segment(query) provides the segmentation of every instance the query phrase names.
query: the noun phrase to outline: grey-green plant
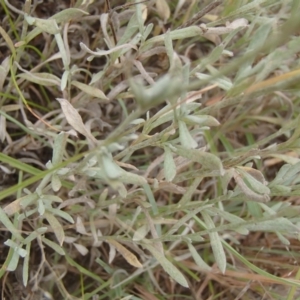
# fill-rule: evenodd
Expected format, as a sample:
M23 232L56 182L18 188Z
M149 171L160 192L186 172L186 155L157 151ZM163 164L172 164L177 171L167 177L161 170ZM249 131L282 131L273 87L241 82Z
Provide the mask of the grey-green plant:
M11 53L2 63L0 69L1 102L0 118L2 126L0 137L2 142L9 141L7 123L12 122L37 142L52 148L52 157L41 170L15 159L8 152L0 153L4 173L6 165L19 171L19 183L0 191L0 200L10 197L11 203L0 208L0 220L11 236L4 244L10 251L0 270L1 278L8 271L15 271L22 258L22 282L25 287L30 281L30 260L33 242L37 242L45 257L44 247L50 247L56 255L65 257L66 264L75 268L82 275L93 279L98 286L72 294L59 278L58 288L64 299L92 299L98 295L113 297L134 297L125 290L127 285L144 276L163 294L152 272L159 266L177 283L188 289L189 282L181 264L186 259L193 260L201 272L212 272L212 260L222 274L233 267L228 261L228 255L239 259L251 270L280 284L299 288L300 284L295 280L280 278L259 268L245 258L232 246L235 235L247 236L252 232L274 232L281 243L288 248L291 239L299 239L299 206L286 201L276 200L299 195L300 160L289 155L290 151L298 152L300 136L298 110L282 93L286 90L290 97L298 97L298 89L292 86L299 78L299 60L295 57L299 50L299 38L293 34L300 22L291 9L299 8L298 1L250 1L222 19L181 29L170 29L158 35L153 35L154 23L146 24L143 14L145 7L137 1L131 10L128 22L120 27L118 43L113 43L110 14L102 13L99 20L107 49L94 49L82 42L78 45L84 53L85 64L92 63L97 58L103 57L107 60L101 71L92 72L73 64L66 31L71 21L75 22L88 15L86 1L78 1L76 8L68 8L45 20L32 16L30 10L31 1L27 0L19 18L24 27L16 46L13 31L7 32L1 27L0 33ZM35 124L29 121L24 111L31 106L23 90L30 82L58 95L51 103L54 113L42 122L43 116ZM249 128L260 121L280 126L280 130L249 145L231 145L227 137L231 127ZM102 120L85 121L80 114L84 108L77 103L92 102L109 107L115 99L122 103L123 115L113 129ZM47 58L28 70L21 65L21 58L31 41L42 32L50 36L54 45ZM219 44L213 44L210 54L199 59L196 64L182 56L186 38L197 40L224 37ZM107 261L98 255L95 261L106 273L107 281L78 263L68 252L72 247L81 255L94 252L104 243L108 248L109 256ZM268 95L275 102L279 97L288 109L286 120L275 110L272 116L246 113L255 110ZM147 58L159 54L163 50L170 66L162 75L149 72L141 57ZM269 183L266 179L266 171L255 167L270 157L285 162ZM121 83L115 84L118 74L109 71L125 59L130 66L135 66L136 74L131 76L130 71L124 69ZM136 270L130 274L124 269L110 266L119 254ZM53 61L60 61L63 68L59 75L44 71L44 66ZM219 89L225 98L207 105L209 89ZM102 128L112 129L104 137L93 131L92 122L100 121ZM200 255L203 241L209 242L212 252L208 260ZM17 110L23 113L25 126L8 114ZM158 192L168 193L169 201L163 205L159 204ZM23 225L35 219L33 232L22 231ZM277 18L266 13L277 5L281 6ZM137 153L144 150L154 151L139 162ZM134 109L129 111L124 102L129 98L134 101ZM9 101L11 93L21 99L12 106ZM73 101L71 92L74 88L80 96ZM12 8L7 0L0 3L7 10ZM285 136L285 142L272 142L279 136ZM76 154L71 156L68 146L74 146ZM244 54L234 58L236 48ZM177 247L183 249L179 255L174 254ZM232 112L224 117L221 112L227 110ZM60 277L54 270L52 265L53 278ZM71 223L75 233L66 229ZM219 152L220 146L231 151ZM224 67L218 68L217 63L224 62ZM276 70L281 74L272 79ZM81 75L81 71L87 75L88 81ZM257 62L260 52L265 55ZM290 300L296 289L291 289ZM215 188L203 190L207 185ZM78 139L78 133L85 138ZM47 264L44 258L40 264Z

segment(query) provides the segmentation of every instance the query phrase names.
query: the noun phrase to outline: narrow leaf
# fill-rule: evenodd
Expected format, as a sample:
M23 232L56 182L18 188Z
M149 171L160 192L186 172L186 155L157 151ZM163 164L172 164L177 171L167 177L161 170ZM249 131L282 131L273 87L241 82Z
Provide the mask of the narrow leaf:
M195 25L196 26L191 26L187 28L172 30L170 33L171 39L173 40L189 38L203 35L203 31L200 27ZM153 47L153 45L164 41L165 36L166 35L162 34L161 35L157 35L152 38L148 40L142 45L142 49L139 51L143 50L144 51L152 47Z
M165 23L169 18L170 16L170 9L168 4L166 0L156 0L156 6L158 15L162 18Z
M58 24L62 22L67 23L71 20L77 18L78 18L83 15L88 15L88 13L80 9L74 8L67 8L50 17L50 19L55 19ZM30 41L42 32L43 31L39 28L37 27L28 33L28 34L25 39L28 44Z
M59 52L62 58L63 63L65 71L66 70L70 69L69 68L70 61L70 57L69 48L66 48L62 37L59 31L55 36L56 42L59 49ZM63 87L63 84L61 84L61 87Z
M27 245L29 243L30 243L40 235L45 233L46 231L47 233L48 228L46 227L41 227L39 228L35 231L31 232L24 240L23 243Z
M207 171L209 170L212 171L218 171L222 176L224 173L224 171L221 160L215 155L202 151L199 149L187 149L186 147L176 146L176 153L193 161L202 164L203 168Z
M62 185L62 184L58 175L57 174L53 174L51 180L51 186L54 192L55 192L59 191Z
M212 268L204 261L195 248L191 243L188 243L188 246L193 258L196 263L201 269L205 271L210 272Z
M197 143L193 138L190 133L185 123L184 122L179 120L178 122L179 130L179 136L180 142L182 146L188 149L195 148L197 147Z
M143 266L139 261L135 255L118 242L114 240L110 239L106 241L115 247L118 251L125 259L128 263L135 267L140 268L144 267Z
M19 259L20 257L17 251L14 251L10 261L7 267L7 271L15 271L18 265Z
M88 15L89 13L83 10L76 8L66 8L68 9L63 9L63 10L50 17L50 19L53 19L57 21L57 23L65 22L66 23L72 20L73 19L77 19L81 17L83 15Z
M216 232L209 232L210 242L213 252L216 262L221 272L224 274L226 269L226 257L225 252L223 248L221 238L220 238L218 233ZM204 211L201 212L205 223L207 227L207 229L214 229L215 225L213 221L209 215Z
M94 142L98 143L97 142L93 135L87 130L78 111L74 108L68 100L61 98L56 98L56 99L60 104L67 121L74 129Z
M240 174L242 174L242 178L248 183L252 190L260 194L270 194L270 189L266 186L266 182L262 174L262 173L257 170L255 171L259 172L262 178L262 179L259 180L255 179L259 177L258 176L255 178L252 176L245 170L241 167L238 167L237 169ZM250 167L249 169L251 169Z
M161 265L165 271L169 274L171 278L181 285L188 288L188 283L187 281L180 271L163 255L159 252L156 248L149 244L144 244L144 247L150 251L151 253L157 260Z
M242 192L246 197L247 198L252 201L265 203L269 201L270 200L270 196L267 194L260 194L255 192L251 189L248 186L244 181L240 175L236 172L233 177L236 182L238 187L239 187ZM237 191L238 193L238 190Z
M111 179L116 179L120 178L121 175L123 170L114 162L112 158L105 154L104 153L101 157L101 163L103 167L102 173L104 171L108 178Z
M23 238L8 217L1 207L0 208L0 220L2 223L10 233L20 241L23 241Z
M8 57L4 58L1 64L0 69L0 90L4 89L3 88L4 83L9 71L9 68L10 56L6 56ZM2 110L4 107L5 106L2 106ZM1 34L1 29L0 32Z
M84 43L80 42L80 46L81 48L94 56L102 56L111 54L117 51L122 49L129 48L136 49L136 46L135 46L131 44L125 44L118 46L115 47L111 49L107 50L103 50L97 49L97 51L93 51L88 48Z
M73 244L79 253L84 256L89 252L88 249L84 246L80 244L74 243Z
M108 261L110 265L111 264L116 256L116 249L113 245L109 243L109 249L110 247L109 252L109 257Z
M59 209L48 207L47 206L47 211L50 212L55 215L59 216L64 219L73 224L74 224L74 221L72 217L66 212Z
M65 253L63 249L57 244L50 240L44 237L41 237L42 240L44 244L45 244L51 248L59 254L61 255L65 255Z
M89 85L76 81L72 81L71 83L82 91L86 93L87 94L100 99L105 100L109 100L103 92L99 89Z
M42 199L38 199L38 203L37 201L38 207L38 211L41 216L44 215L45 211L45 207L44 203Z
M44 216L49 223L61 247L64 241L65 237L65 235L64 230L62 226L58 220L57 220L55 216L45 211Z
M140 227L134 232L134 234L132 240L135 241L139 241L144 239L148 233L150 229L149 226L145 225L144 225Z
M213 117L208 115L188 115L182 118L182 119L185 123L193 125L196 124L202 126L209 126L207 127L213 126L217 126L221 124Z
M300 231L299 228L286 218L280 217L281 218L277 218L274 220L270 220L257 223L253 224L247 225L247 229L251 230L252 231L266 231L273 232L277 231L281 233L287 233L291 234L293 233L298 235Z
M86 229L85 229L84 225L80 216L77 216L76 221L76 231L81 234L86 235L87 233Z
M9 216L11 216L20 211L22 208L20 204L22 198L19 198L5 206L3 209L4 212Z
M29 263L30 255L31 243L29 242L26 246L26 250L27 254L24 259L23 264L22 276L23 278L23 284L26 288L27 284L29 275Z
M164 149L164 174L167 181L172 181L176 175L176 166L173 157L172 153L169 147L165 146Z
M129 172L127 172L122 169L121 176L119 178L120 181L125 184L133 184L142 185L147 183L147 180L143 177L137 174Z
M55 137L53 149L52 159L52 163L54 166L62 162L63 156L65 149L67 141L67 134L64 132L58 133Z
M41 195L43 196L39 197L45 201L51 202L62 203L63 201L60 197L53 195L46 194L48 195Z
M60 86L61 81L60 80L58 77L52 74L48 73L37 73L25 72L27 73L22 73L17 75L18 78L21 78L40 85L45 86L50 86L48 87L55 86Z
M10 50L13 55L14 58L16 54L16 52L15 47L13 41L11 39L10 35L8 34L7 33L3 28L3 27L0 26L0 33L4 40L5 40L6 44Z
M43 19L35 18L25 14L25 19L30 25L34 25L39 28L42 32L46 32L52 34L56 34L59 32L59 28L57 24L56 20L52 19Z
M25 257L27 253L26 250L22 249L19 244L10 239L8 239L8 240L4 242L4 244L14 249L14 251L18 253L19 256L24 257Z
M287 175L291 169L292 169L294 165L288 164L284 164L277 173L276 177L272 182L270 185L271 186L277 184L282 184L283 182L283 178L289 177ZM297 165L299 169L300 164L298 162Z
M288 246L290 245L290 241L286 238L280 233L279 232L275 232L280 241L285 245Z
M60 85L61 91L64 91L67 85L70 74L70 72L71 71L68 70L64 71L64 72L61 79L61 83Z
M210 207L212 208L207 208L207 211L213 212L215 214L223 218L228 221L232 224L236 224L236 226L232 229L239 233L245 235L249 234L249 230L245 228L247 226L243 226L243 223L245 223L245 220L235 215L218 208L214 207Z

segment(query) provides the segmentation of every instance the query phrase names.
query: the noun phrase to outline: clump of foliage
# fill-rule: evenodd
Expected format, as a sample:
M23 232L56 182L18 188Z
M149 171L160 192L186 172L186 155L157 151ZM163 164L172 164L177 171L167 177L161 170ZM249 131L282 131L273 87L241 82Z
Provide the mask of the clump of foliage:
M24 2L1 0L2 27L0 27L2 60L0 71L0 122L1 160L0 220L3 226L1 256L2 299L13 299L180 299L253 299L267 295L276 299L294 299L300 285L295 263L298 259L300 224L298 198L300 192L299 127L299 61L300 39L297 32L300 22L297 14L300 4L298 0L212 1L91 1Z

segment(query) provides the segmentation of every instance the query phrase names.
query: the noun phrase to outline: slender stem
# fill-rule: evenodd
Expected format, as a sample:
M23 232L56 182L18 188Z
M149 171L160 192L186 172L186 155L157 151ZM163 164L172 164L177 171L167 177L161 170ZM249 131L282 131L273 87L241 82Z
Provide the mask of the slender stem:
M201 10L192 18L177 28L178 29L179 29L183 28L188 27L195 23L200 19L206 14L210 11L217 7L218 6L223 2L221 1L215 1L209 4Z

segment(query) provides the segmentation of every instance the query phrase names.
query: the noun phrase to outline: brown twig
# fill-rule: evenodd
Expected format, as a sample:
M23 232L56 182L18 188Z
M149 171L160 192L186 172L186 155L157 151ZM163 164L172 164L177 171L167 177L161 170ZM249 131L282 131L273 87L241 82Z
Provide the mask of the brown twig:
M181 29L187 27L188 27L195 23L200 19L206 14L210 11L217 7L218 6L223 2L221 1L215 1L209 4L200 11L192 18L177 28L177 29Z

